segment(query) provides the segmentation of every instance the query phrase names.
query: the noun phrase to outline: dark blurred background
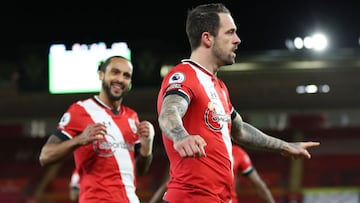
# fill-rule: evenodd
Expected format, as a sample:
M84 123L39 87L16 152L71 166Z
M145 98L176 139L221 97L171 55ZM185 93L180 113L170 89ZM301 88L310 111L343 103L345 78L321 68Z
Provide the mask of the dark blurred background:
M291 160L280 155L247 149L260 174L268 184L278 202L329 202L359 202L360 168L359 156L360 130L360 40L360 0L328 1L312 0L298 1L254 1L222 1L231 11L238 27L238 34L242 41L237 52L237 63L221 69L218 74L227 84L230 90L233 104L247 121L273 136L288 140L314 140L322 142L321 146L310 150L313 156L311 160ZM207 3L212 1L179 1L157 2L152 1L80 2L20 2L3 5L1 24L2 38L0 56L0 131L1 143L0 202L29 202L68 203L68 186L73 165L71 156L61 167L41 168L38 162L39 151L68 105L77 100L92 96L94 92L71 94L50 94L48 87L48 57L50 44L63 44L69 47L76 43L84 44L126 42L130 48L135 69L133 90L125 100L125 104L137 109L141 118L151 120L157 127L156 103L157 91L162 78L161 72L189 56L190 51L185 33L185 23L187 10L201 3ZM159 185L166 169L167 159L164 153L159 129L157 128L154 163L150 174L139 178L138 194L145 203ZM316 33L323 33L327 38L327 46L323 51L309 47L297 47L294 41L296 37L303 39ZM244 180L239 191L242 202L253 203L260 202L248 182Z

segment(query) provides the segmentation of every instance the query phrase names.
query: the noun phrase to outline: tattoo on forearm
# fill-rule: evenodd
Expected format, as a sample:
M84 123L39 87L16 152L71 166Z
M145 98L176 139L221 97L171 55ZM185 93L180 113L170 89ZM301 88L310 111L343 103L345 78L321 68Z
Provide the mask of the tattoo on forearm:
M163 99L162 109L161 112L159 116L159 121L160 127L167 137L168 137L173 140L180 140L186 137L187 133L185 129L183 128L182 123L182 118L185 114L188 106L188 104L185 99L177 95L170 95Z
M267 135L256 128L247 123L244 122L243 125L244 131L247 132L246 142L252 146L257 148L261 147L260 148L269 150L274 151L278 151L282 149L284 142L281 140L277 138Z

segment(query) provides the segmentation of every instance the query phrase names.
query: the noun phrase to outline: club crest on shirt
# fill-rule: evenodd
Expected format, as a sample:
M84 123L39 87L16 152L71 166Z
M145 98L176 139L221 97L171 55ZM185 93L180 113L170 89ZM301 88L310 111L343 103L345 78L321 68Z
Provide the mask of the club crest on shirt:
M169 84L178 83L180 83L184 81L185 79L185 75L181 72L176 72L170 76L169 80Z
M68 124L70 122L71 116L69 112L65 112L67 113L64 113L59 122L59 126L63 127L62 128Z
M137 133L137 129L136 124L134 119L130 118L129 117L128 122L130 127L133 133L136 134Z
M204 117L206 125L213 130L218 131L220 131L223 127L223 123L226 122L230 122L230 116L220 112L216 110L216 106L213 102L209 102L208 105L208 107L205 112Z

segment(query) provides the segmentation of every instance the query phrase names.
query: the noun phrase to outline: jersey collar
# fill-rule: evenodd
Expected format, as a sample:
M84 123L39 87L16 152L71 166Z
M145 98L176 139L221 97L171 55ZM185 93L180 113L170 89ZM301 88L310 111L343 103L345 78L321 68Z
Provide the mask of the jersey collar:
M114 113L114 114L118 115L120 112L120 105L119 108L116 110L111 108L104 103L99 99L97 95L95 95L94 98L95 102L96 102L100 105L108 109Z
M198 63L190 59L184 59L180 61L183 63L189 63L198 68L207 74L208 74L214 77L215 76L217 76L211 73L213 72L211 72L204 67Z

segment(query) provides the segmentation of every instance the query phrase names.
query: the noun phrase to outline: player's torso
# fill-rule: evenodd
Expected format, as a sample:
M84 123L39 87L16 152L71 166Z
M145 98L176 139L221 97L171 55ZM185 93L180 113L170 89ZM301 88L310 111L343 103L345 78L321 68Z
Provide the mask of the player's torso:
M201 187L212 192L219 192L223 193L228 190L226 188L232 180L231 153L231 142L230 135L231 119L230 114L231 108L230 101L228 101L228 95L221 81L208 72L191 64L184 64L174 68L167 78L164 79L165 84L161 88L172 86L175 88L182 88L184 92L191 97L190 104L185 115L182 120L187 132L192 135L199 135L203 137L207 143L205 149L207 157L198 159L182 159L173 148L173 143L169 140L165 138L164 143L173 166L172 170L176 173L183 174L177 183L174 181L174 187L182 181ZM177 78L173 82L171 78Z
M89 99L77 104L84 110L78 111L83 127L93 123L102 123L107 127L106 134L103 139L96 141L89 145L78 148L74 153L76 164L80 169L81 177L81 187L88 192L81 197L88 201L92 200L98 200L100 193L104 201L113 201L114 196L117 200L124 198L123 202L126 202L127 194L133 194L132 198L137 199L135 195L135 166L134 147L138 139L136 135L136 127L135 122L138 116L129 109L122 107L119 114L115 114L110 110L100 105L92 99Z

